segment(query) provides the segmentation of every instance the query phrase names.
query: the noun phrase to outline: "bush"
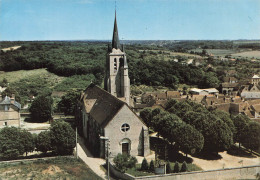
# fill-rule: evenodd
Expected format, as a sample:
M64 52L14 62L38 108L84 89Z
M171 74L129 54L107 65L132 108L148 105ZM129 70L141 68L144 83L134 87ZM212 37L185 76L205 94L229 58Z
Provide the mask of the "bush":
M28 152L33 152L35 148L35 144L33 136L31 133L25 130L24 130L20 132L21 142L24 148L24 152L26 153L26 157Z
M171 173L172 171L169 160L166 165L166 173Z
M72 154L73 150L76 145L75 131L72 128L67 122L61 121L55 121L51 124L50 131L51 145L54 151L55 152L60 155L65 155Z
M42 151L40 152L46 153L48 151L52 150L51 143L50 131L43 131L37 136L36 143L36 147L37 151Z
M187 163L184 161L181 167L181 171L179 172L186 172L187 170Z
M176 173L180 172L179 163L177 162L175 162L174 168L173 172Z
M152 159L150 163L149 170L150 172L154 172L155 169L154 162Z
M136 163L137 163L137 159L136 158L125 154L121 154L119 153L115 158L114 156L113 162L115 163L115 167L120 171L124 173L128 168L132 168L135 167Z
M148 163L146 159L144 158L141 165L141 170L146 171L147 171L149 167L148 168Z

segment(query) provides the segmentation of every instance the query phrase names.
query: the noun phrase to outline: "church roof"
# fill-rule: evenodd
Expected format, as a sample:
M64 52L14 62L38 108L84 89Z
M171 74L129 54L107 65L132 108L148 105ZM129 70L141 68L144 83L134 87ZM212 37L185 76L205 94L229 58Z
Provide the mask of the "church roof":
M260 78L258 75L255 75L251 78L258 79Z
M108 122L112 119L123 106L125 103L117 98L106 91L93 84L90 84L84 92L83 99L84 104L86 112L89 113L92 118L96 120L101 127L105 127ZM92 102L90 103L87 102Z
M119 49L120 49L120 44L118 32L117 24L116 17L116 12L115 14L114 28L113 32L112 47L112 48Z

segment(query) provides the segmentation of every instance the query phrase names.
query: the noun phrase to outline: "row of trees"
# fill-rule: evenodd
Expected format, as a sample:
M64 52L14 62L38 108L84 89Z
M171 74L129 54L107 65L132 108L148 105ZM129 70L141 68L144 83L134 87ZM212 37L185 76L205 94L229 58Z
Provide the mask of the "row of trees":
M22 130L18 128L12 127L6 127L0 130L0 157L7 159L15 159L19 156L21 156L25 153L27 157L27 153L35 151L40 151L44 153L51 151L56 154L60 155L64 155L71 154L76 144L75 133L69 124L63 121L54 121L51 125L50 130L41 132L39 135L33 134L25 130Z
M260 123L252 122L246 115L238 115L231 118L229 114L223 111L213 110L210 111L201 105L191 101L185 101L181 102L174 100L168 100L165 110L146 108L140 112L140 116L148 126L154 130L171 144L175 143L176 146L182 151L187 154L192 154L200 152L202 150L206 152L217 153L228 149L236 142L242 143L246 147L250 149L257 149L260 145Z

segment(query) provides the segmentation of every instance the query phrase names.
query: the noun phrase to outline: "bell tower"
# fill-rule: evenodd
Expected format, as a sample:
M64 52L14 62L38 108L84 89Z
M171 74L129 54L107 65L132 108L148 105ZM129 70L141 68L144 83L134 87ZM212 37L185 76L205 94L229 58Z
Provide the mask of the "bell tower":
M130 80L128 74L128 67L127 63L126 54L124 51L124 47L120 45L120 43L118 33L117 22L116 18L116 14L115 12L114 28L113 33L112 46L111 48L108 44L108 49L106 61L104 85L105 90L129 104L130 100Z

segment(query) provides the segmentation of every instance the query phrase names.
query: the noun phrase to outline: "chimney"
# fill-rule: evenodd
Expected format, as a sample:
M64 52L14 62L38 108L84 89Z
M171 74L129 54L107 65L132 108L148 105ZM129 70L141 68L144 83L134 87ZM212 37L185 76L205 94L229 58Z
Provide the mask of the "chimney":
M12 95L10 99L12 104L14 103L15 99L15 94L12 94Z

